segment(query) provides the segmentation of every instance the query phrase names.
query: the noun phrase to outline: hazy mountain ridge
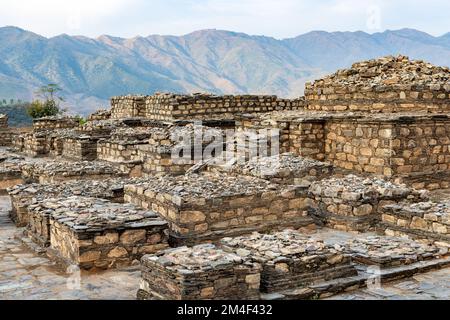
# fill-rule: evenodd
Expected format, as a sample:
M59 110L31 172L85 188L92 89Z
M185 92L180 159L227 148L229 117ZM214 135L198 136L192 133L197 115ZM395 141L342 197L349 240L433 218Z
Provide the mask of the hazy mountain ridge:
M69 104L78 112L85 113L107 105L109 96L131 93L150 94L157 91L192 92L205 91L221 94L258 93L275 94L285 97L294 97L302 94L304 82L352 64L357 61L392 54L404 54L416 59L423 59L439 65L450 65L450 32L438 38L416 30L408 29L371 34L360 32L327 32L315 31L290 39L278 40L274 38L220 30L201 30L182 36L165 36L153 35L128 39L104 35L95 39L82 36L72 36L64 35L48 38L14 27L0 27L0 97L30 99L34 90L38 87L51 82L58 83L63 89Z

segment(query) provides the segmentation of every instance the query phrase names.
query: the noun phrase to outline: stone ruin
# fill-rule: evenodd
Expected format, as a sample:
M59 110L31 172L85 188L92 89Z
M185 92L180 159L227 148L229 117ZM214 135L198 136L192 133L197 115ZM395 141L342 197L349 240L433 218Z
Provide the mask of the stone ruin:
M99 110L88 117L87 123L80 125L73 117L55 117L36 120L30 132L13 134L0 155L0 191L7 192L12 202L11 218L20 229L18 236L64 265L75 265L87 270L119 268L141 262L142 280L136 296L140 299L308 299L322 298L368 286L376 267L378 280L385 282L449 266L450 229L448 215L448 199L434 196L450 188L450 104L449 69L399 56L356 63L352 67L306 85L305 97L290 100L269 96L220 96L205 94L186 95L159 93L152 96L112 97L110 110Z

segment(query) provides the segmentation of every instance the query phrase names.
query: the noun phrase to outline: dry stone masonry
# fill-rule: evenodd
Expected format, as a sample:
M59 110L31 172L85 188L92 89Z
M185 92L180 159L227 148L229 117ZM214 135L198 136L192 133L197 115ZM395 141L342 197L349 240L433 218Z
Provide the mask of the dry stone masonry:
M387 234L393 236L399 236L406 235L420 239L429 239L438 242L445 242L450 244L450 204L447 200L442 202L398 203L387 205L382 208L382 213L381 228Z
M176 243L186 243L191 244L201 241L219 239L224 236L237 235L254 231L277 229L285 227L302 227L312 224L312 219L306 216L309 200L307 196L307 188L300 186L281 186L253 177L236 177L206 173L204 174L191 174L183 176L164 176L140 185L130 185L125 187L125 201L129 202L144 208L150 208L165 218L169 222L172 241Z
M102 199L73 196L68 198L59 198L48 199L37 204L29 206L30 221L38 222L40 215L41 223L34 230L36 238L41 237L43 241L49 236L50 247L59 258L69 264L75 264L84 269L98 268L103 269L123 265L128 265L145 254L154 253L167 247L167 238L166 233L167 223L151 211L139 209L130 204L123 204L113 203Z
M399 56L397 57L387 57L379 59L356 63L349 69L343 70L315 82L306 84L305 95L309 110L318 110L339 112L348 111L381 112L387 113L396 112L406 112L410 111L419 112L441 113L450 111L449 97L450 91L450 69L446 67L438 67L422 61L411 61L408 57Z
M191 248L184 247L169 249L152 256L143 256L142 261L142 278L138 298L143 299L160 299L189 300L212 299L216 300L231 299L259 299L260 273L260 265L248 262L243 263L242 257L232 253L225 252L208 243Z
M403 185L398 185L376 178L363 178L352 175L349 175L342 178L332 178L312 183L309 192L314 204L310 209L310 213L320 221L327 225L340 230L349 231L368 231L375 228L381 216L381 207L404 200L413 201L419 201L422 199L427 199L427 192L414 190Z
M358 273L351 263L350 255L344 253L344 247L337 245L327 245L322 241L318 241L294 231L285 231L268 235L256 233L252 235L234 238L224 238L221 242L226 251L234 252L245 260L262 264L261 279L261 291L265 293L277 292L292 288L302 288L314 283L323 282L337 278L354 276Z
M137 297L141 299L316 299L368 286L375 274L381 282L409 277L417 273L450 266L450 233L448 190L450 186L450 69L399 56L361 62L306 85L305 97L284 99L269 95L160 94L112 97L110 110L96 110L83 125L76 117L48 117L34 120L32 129L16 130L7 127L7 116L0 115L0 191L7 192L12 202L10 216L21 230L16 236L53 259L89 270L117 268L141 263L142 281Z
M81 161L77 162L61 161L51 161L47 162L30 163L22 165L22 173L24 178L30 182L49 183L58 183L71 180L97 180L106 179L112 176L125 176L118 168L106 162L95 161Z
M298 157L289 153L267 157L255 157L246 162L237 162L231 165L215 166L211 166L210 170L217 170L229 174L254 176L274 183L290 185L308 185L312 182L321 180L332 176L335 168L330 164L302 157Z
M135 184L143 181L138 178L131 179L127 178L108 178L103 180L87 180L79 181L79 180L63 182L56 184L41 184L37 183L25 184L19 184L7 189L8 193L11 199L12 207L10 215L12 220L20 227L29 225L28 212L28 206L42 201L50 197L55 198L60 198L74 196L80 196L107 199L113 202L124 203L124 186L128 184Z

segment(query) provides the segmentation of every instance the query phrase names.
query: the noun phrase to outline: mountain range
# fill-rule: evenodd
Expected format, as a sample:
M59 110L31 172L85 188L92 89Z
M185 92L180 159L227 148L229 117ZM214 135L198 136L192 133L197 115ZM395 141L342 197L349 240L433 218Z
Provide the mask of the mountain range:
M104 35L97 38L63 35L49 38L15 27L1 27L0 32L0 98L30 100L38 87L50 83L56 83L61 86L69 108L76 113L87 114L96 109L108 107L108 98L114 95L131 94L151 94L158 91L166 91L183 93L200 92L210 92L220 94L252 93L257 94L275 94L285 98L303 95L304 83L350 65L354 62L382 56L402 54L415 59L422 59L438 65L450 66L450 33L437 37L417 30L407 29L370 34L363 32L330 32L315 31L292 38L279 40L274 38L220 30L201 30L182 36L167 36L153 35L128 39Z

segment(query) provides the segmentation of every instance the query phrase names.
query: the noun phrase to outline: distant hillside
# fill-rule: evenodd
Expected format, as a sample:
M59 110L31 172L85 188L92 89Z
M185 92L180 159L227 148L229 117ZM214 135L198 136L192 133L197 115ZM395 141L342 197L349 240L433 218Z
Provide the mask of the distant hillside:
M8 120L8 125L11 127L24 127L32 125L32 118L27 114L27 110L28 104L26 103L16 103L18 104L6 105L0 105L0 114L7 114L9 119Z
M285 97L293 97L302 95L305 81L314 79L343 67L350 66L353 62L381 56L403 54L415 59L423 59L438 65L450 66L450 33L438 38L416 30L406 29L373 34L361 32L313 32L290 39L279 40L272 38L218 30L204 30L178 37L153 35L128 39L106 36L93 39L81 36L62 35L48 38L14 27L0 28L0 95L30 100L36 88L49 83L58 83L63 89L69 104L74 111L84 114L108 105L109 96L131 93L151 94L157 91L192 92L205 91L221 94L258 93L275 94Z

